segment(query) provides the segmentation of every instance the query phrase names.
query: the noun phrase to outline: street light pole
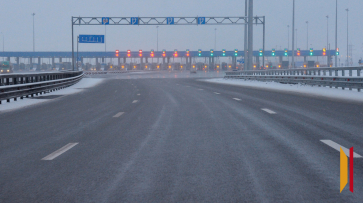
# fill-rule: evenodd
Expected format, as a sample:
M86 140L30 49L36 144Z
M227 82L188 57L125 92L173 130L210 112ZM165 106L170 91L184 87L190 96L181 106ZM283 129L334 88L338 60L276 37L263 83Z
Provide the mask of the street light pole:
M3 53L4 51L4 34L1 32L3 39Z
M156 26L157 30L157 52L158 50L158 30L159 26Z
M158 30L159 26L156 26L157 30L157 52L158 50ZM157 63L159 63L159 56L157 59Z
M336 1L336 20L335 35L335 50L336 52L338 48L337 45L337 28L338 14L338 8L337 10L338 5L337 0ZM335 67L338 67L337 60L337 54L335 54Z
M326 47L328 51L327 64L329 68L330 64L329 66L330 59L329 61L330 55L329 45L328 47L329 43L329 23L328 19L329 21L329 16L328 15L326 16L327 20L327 46Z
M309 34L308 36L309 30L308 21L306 21L307 27L307 50L309 50L308 43L309 45L308 40L309 42L308 38Z
M295 29L296 35L296 48L298 48L298 46L297 41L298 43L297 37L298 37L297 33L297 29Z
M106 28L106 23L105 25L105 38L104 36L105 40L104 38L105 46L105 53L106 51L106 45L107 47L106 36L107 33Z
M35 13L32 14L33 18L33 53L35 50L35 35L34 32L35 34L34 29L34 19Z
M253 70L253 0L249 0L248 7L249 8L248 11L248 67L249 70Z
M287 49L289 50L289 44L290 40L289 35L290 37L289 33L289 29L290 27L291 26L287 25L288 29L288 45Z
M348 8L346 9L347 13L347 61L346 65L348 68L349 64L349 40L348 42L349 38L349 28L348 30L349 26L348 28L348 21L349 23L348 19L349 15L348 17L349 9Z
M244 70L249 70L248 59L248 26L246 22L247 22L245 18L244 34ZM245 0L245 17L247 17L248 13L248 0Z
M4 51L4 35L1 31L1 34L3 38L3 53ZM4 58L3 56L3 60L4 62Z
M294 60L295 50L294 52L295 47L294 46L295 41L294 39L295 35L294 30L295 32L295 0L293 0L293 20L292 25L293 23L292 28L292 68L295 68Z
M217 28L215 28L215 43L214 50L216 50L216 40L217 42L216 34Z

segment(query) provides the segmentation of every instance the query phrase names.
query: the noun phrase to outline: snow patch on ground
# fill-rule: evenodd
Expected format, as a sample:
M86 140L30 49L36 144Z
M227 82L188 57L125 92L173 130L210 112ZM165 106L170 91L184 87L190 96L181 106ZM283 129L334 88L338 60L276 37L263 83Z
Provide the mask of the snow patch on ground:
M254 81L239 79L233 79L215 78L213 79L201 79L200 81L208 82L213 83L224 84L238 86L258 88L265 89L283 91L287 92L307 94L317 96L325 97L330 98L347 100L363 102L363 92L359 92L355 89L351 90L347 89L344 90L340 89L325 87L312 86L299 84L283 84L275 82L268 82Z
M83 78L81 81L74 85L61 90L41 95L35 96L34 97L48 96L53 95L61 95L63 96L72 94L77 93L82 91L86 88L90 88L95 86L101 83L104 79L98 78ZM2 104L0 104L0 112L5 111L12 110L32 105L37 104L48 101L50 101L53 99L35 99L25 98L22 100L18 97L16 102L12 98L9 103L4 100L2 100Z

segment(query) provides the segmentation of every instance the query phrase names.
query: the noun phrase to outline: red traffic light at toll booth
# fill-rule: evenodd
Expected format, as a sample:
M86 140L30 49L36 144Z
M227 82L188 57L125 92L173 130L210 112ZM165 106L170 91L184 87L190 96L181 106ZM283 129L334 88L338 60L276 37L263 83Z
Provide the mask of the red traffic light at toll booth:
M298 48L297 51L297 56L300 56L301 55L300 48Z
M174 51L174 57L178 57L178 54L176 48Z
M152 57L154 57L154 50L151 50L150 55Z
M323 48L323 56L327 55L326 54L326 48Z
M127 56L130 57L131 57L131 51L129 49L127 52Z
M116 50L115 56L118 57L119 55L119 50Z
M139 56L142 57L142 50L139 50Z
M165 48L162 52L162 56L165 57L166 57L166 52Z
M190 52L188 48L186 51L186 56L189 57L190 56Z

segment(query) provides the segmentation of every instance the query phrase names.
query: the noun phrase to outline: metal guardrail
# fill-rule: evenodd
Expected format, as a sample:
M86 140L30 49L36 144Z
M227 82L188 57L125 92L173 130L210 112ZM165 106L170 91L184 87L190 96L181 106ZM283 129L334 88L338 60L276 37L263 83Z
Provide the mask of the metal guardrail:
M270 81L284 83L296 84L298 83L312 85L324 86L332 88L332 87L346 89L344 88L349 88L349 90L356 89L360 92L363 87L363 77L360 77L363 67L344 67L342 68L319 68L297 69L275 70L249 71L237 71L227 72L224 78L229 79L233 78L234 79L257 80L258 81ZM352 74L353 71L357 71L357 76L353 77ZM345 76L345 71L349 71L349 76ZM332 76L333 71L335 76ZM326 74L329 73L329 76Z
M17 98L23 99L23 97L27 97L36 95L48 92L50 92L70 86L78 82L83 78L84 74L82 71L77 71L73 72L42 73L26 74L8 74L0 75L0 105L2 100L6 100L10 103L10 99L14 99L14 101L17 101Z
M114 74L127 73L127 71L85 71L84 74L87 75L98 75L102 74L100 75L105 74Z
M328 73L330 75L328 76L333 76L333 72L335 77L340 76L345 77L343 76L347 76L352 77L354 72L355 72L357 77L361 76L361 72L363 69L362 65L357 67L345 67L323 68L311 68L289 69L280 69L258 70L236 71L234 71L226 72L226 76L241 75L304 75L308 76L315 75L319 75L327 76Z

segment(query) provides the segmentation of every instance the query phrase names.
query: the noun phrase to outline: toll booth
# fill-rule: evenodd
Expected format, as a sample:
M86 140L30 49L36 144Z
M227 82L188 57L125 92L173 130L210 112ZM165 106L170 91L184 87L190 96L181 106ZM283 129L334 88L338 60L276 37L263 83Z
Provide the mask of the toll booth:
M288 69L289 67L289 61L282 61L282 65L281 63L282 67L280 68L284 69Z
M143 64L143 70L151 70L151 64L147 63Z
M197 70L202 71L204 67L203 68L204 64L205 63L200 62L199 61L196 65Z
M224 62L222 62L222 67L221 65L222 69L223 70L227 70L228 68L227 69L228 64Z
M265 65L265 68L263 69L272 69L272 63L271 62L267 62Z
M191 69L192 70L197 70L197 65L196 64L192 64Z
M25 64L24 63L20 63L19 68L19 70L25 70Z
M220 64L215 64L215 69L216 71L220 71L221 67Z
M243 70L242 65L243 64L237 64L236 67L237 70Z
M138 69L139 65L139 64L134 63L130 63L130 70L138 70L139 68Z
M209 64L203 64L203 71L207 71L209 67Z
M319 68L320 67L320 63L319 62L315 62L315 66L313 67Z
M126 70L127 68L126 64L127 65L128 64L123 63L121 64L120 65L120 70Z

